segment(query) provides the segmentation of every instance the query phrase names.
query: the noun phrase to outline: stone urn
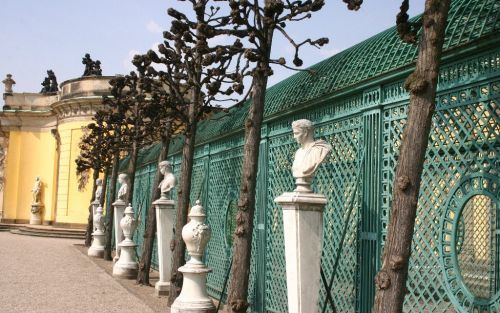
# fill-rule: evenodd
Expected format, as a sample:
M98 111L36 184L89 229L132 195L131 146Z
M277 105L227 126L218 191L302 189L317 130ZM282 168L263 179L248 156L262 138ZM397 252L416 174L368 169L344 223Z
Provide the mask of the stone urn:
M128 241L132 241L132 238L133 234L137 227L137 222L135 218L134 217L134 212L131 206L131 204L129 204L129 206L125 209L123 218L122 218L120 222L120 226L122 229L123 234L125 238L122 242L122 243Z
M88 250L88 255L94 257L104 257L104 239L105 235L104 230L104 223L103 208L100 206L98 206L95 215L93 216L93 220L94 232L92 233L93 239L91 247Z
M203 254L211 235L211 230L209 225L205 224L206 215L203 208L198 200L188 216L190 217L190 222L183 227L182 236L189 254L191 258L186 264L178 269L183 275L183 284L181 292L172 305L171 310L172 313L211 313L217 311L212 301L207 294L206 280L207 274L212 271L202 261Z
M137 227L137 222L134 217L134 213L133 209L129 203L129 206L125 208L124 215L120 221L120 226L124 235L125 239L118 244L121 250L119 258L113 267L113 275L119 277L131 279L136 278L138 269L137 259L136 254L135 247L137 246L132 239L133 234Z
M204 266L202 259L205 249L211 236L211 230L209 225L205 224L206 215L202 206L201 205L199 200L197 200L195 206L193 206L188 216L190 217L190 222L183 227L182 232L182 237L186 245L186 249L191 257L187 263L193 265L199 265Z

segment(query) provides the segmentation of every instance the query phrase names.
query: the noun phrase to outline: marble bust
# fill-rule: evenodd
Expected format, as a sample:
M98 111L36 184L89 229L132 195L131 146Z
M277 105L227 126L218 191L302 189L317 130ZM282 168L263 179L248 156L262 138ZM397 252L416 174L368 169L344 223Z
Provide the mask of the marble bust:
M40 176L37 176L32 190L32 202L33 204L37 204L41 203L41 189L42 185Z
M97 178L99 179L96 179L96 186L95 197L94 201L101 202L102 193L103 189L103 185L102 187L103 182L101 178Z
M165 176L164 177L158 187L161 191L161 198L163 199L167 199L167 196L171 190L175 187L176 183L176 179L173 173L172 172L172 168L170 162L166 161L162 161L161 163L160 161L159 165L160 173Z
M120 189L119 189L117 197L119 201L120 200L126 202L128 197L129 189L128 185L129 183L129 178L127 174L123 173L120 173L118 177L118 181L121 185Z
M332 148L330 144L323 140L313 140L314 129L311 121L304 119L293 121L292 125L293 135L294 138L301 147L296 151L292 167L292 172L293 176L296 180L297 187L296 191L311 191L309 187L313 177L319 166L324 160Z

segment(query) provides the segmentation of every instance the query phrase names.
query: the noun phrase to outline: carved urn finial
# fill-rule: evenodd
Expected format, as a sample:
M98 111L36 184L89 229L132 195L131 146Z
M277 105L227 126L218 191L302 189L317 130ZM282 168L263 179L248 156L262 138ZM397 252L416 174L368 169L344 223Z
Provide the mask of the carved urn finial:
M134 212L132 207L130 203L129 204L125 209L124 214L124 215L120 222L120 227L122 228L125 239L124 241L132 241L132 237L135 230L137 226L137 222L135 218L134 217Z
M102 232L104 231L104 227L103 210L102 206L98 206L96 210L96 214L93 217L94 232L95 231Z
M209 225L205 224L206 216L205 211L201 204L200 200L197 200L195 204L192 208L188 216L190 217L190 222L183 227L182 232L182 237L186 245L188 252L191 257L187 264L193 265L204 266L202 259L205 249L211 236L211 230Z

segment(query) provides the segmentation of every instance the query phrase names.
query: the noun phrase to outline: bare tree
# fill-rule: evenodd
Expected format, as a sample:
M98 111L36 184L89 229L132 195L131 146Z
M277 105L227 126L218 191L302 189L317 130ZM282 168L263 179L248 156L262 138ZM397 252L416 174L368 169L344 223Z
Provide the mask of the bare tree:
M125 112L124 107L115 104L112 99L119 94L118 93L124 82L122 79L112 78L109 83L112 87L111 92L113 98L104 95L103 102L108 107L105 109L100 111L104 119L105 131L106 136L104 136L105 143L110 146L110 155L112 156L110 181L109 186L109 196L106 205L105 238L104 260L112 260L112 236L114 215L114 211L111 204L114 203L116 198L116 187L118 175L121 152L127 144L123 139L123 135L125 126Z
M184 264L185 246L181 236L181 229L187 222L187 214L189 206L192 170L194 158L194 146L198 121L216 107L213 103L223 101L237 101L228 97L234 92L243 94L243 77L239 74L241 70L248 67L248 62L243 57L242 43L238 40L231 44L210 46L209 40L218 36L228 35L227 31L222 28L229 23L229 16L220 17L220 8L208 5L209 0L190 0L195 17L192 21L184 14L171 8L167 12L173 19L170 30L164 32L164 42L158 46L161 57L151 49L146 56L154 63L161 65L162 69L158 71L149 66L148 71L155 72L168 89L172 97L172 104L182 113L185 124L181 166L181 174L178 192L176 229L173 244L173 258L169 304L173 303L182 288L182 273L178 272L178 268ZM234 58L237 54L241 57Z
M77 166L77 175L79 182L78 186L79 190L84 190L88 180L90 171L92 170L92 181L93 185L92 190L91 202L95 201L95 192L97 188L96 181L102 171L103 172L110 167L111 161L109 157L109 145L106 145L104 139L103 115L97 112L93 118L94 122L87 125L84 129L84 133L79 144L80 153L75 161ZM92 208L92 204L89 204L89 209L88 223L86 228L85 241L85 246L90 246L92 237L91 234L93 230L92 227L93 221Z
M408 271L421 178L432 118L435 108L436 89L438 77L440 60L447 22L450 0L426 0L424 13L422 19L422 31L415 71L408 77L405 83L405 87L410 93L410 102L407 123L403 132L402 143L397 164L394 186L389 225L382 263L382 267L375 279L377 289L373 312L378 313L397 313L402 312L404 299L407 292L406 284ZM404 0L397 18L398 30L402 39L407 42L417 42L416 28L408 22L408 0Z
M148 109L144 111L144 118L149 121L150 129L154 136L160 138L161 148L158 158L158 163L166 159L168 154L168 150L171 137L180 130L183 125L182 117L176 107L170 105L176 102L174 97L167 90L155 71L146 71L151 64L150 57L143 55L136 55L132 62L137 68L140 73L144 73L142 84L146 84L143 88L148 93ZM156 234L156 211L155 207L152 203L149 208L147 217L141 256L139 263L139 269L136 283L143 285L150 285L149 278L155 234ZM151 203L160 197L160 190L156 187L159 185L161 178L160 168L157 168L152 186L151 195Z
M245 51L245 58L257 64L252 71L252 101L245 124L245 134L241 180L235 234L233 244L232 278L229 290L229 312L241 313L246 311L249 305L247 301L253 227L253 221L255 209L256 178L266 89L269 75L272 75L271 64L278 64L291 69L295 69L287 65L285 58L271 59L271 52L274 35L276 31L283 35L295 49L293 64L297 66L302 66L303 62L299 57L299 48L306 44L319 47L329 42L327 38L322 38L315 40L307 39L299 43L295 42L285 29L288 23L295 21L301 21L311 17L311 13L320 10L324 5L324 0L296 1L267 0L262 1L255 0L253 1L229 1L231 22L239 33L235 34L246 38L252 46Z

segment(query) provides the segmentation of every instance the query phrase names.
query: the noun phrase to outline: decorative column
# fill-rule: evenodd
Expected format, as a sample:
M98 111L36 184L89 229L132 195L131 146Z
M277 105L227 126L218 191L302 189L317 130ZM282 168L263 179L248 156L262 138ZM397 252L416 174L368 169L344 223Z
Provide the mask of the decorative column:
M306 120L299 120L292 123L293 135L300 146L295 155L292 169L292 173L296 181L296 189L292 192L287 192L276 198L275 202L281 205L283 210L283 222L286 268L288 303L288 313L305 313L318 312L318 303L320 284L320 265L323 229L323 210L327 201L324 195L314 193L310 187L315 171L331 150L331 146L323 140L313 141L314 130L310 121Z
M92 230L95 231L97 226L97 225L94 219L96 215L97 211L97 209L100 205L100 202L98 201L95 201L91 202L92 207L92 211L93 221Z
M323 209L327 201L323 195L313 193L295 192L290 192L283 194L275 199L275 202L281 205L283 210L283 220L288 300L288 312L293 313L304 313L317 312L320 282L320 266L323 225Z
M116 276L129 279L136 278L138 270L138 265L137 261L135 247L138 245L133 242L132 237L135 230L137 226L137 222L134 217L134 213L133 209L130 204L126 208L124 212L125 216L121 219L120 223L125 239L118 244L121 249L120 255L118 261L114 264L113 269L113 276Z
M169 247L170 247L170 243L173 238L174 217L175 211L174 212L175 203L173 200L169 200L162 197L161 198L152 203L155 205L156 212L157 234L157 241L159 264L159 279L155 285L155 293L159 296L165 296L169 294L172 262L172 256Z
M206 288L206 277L208 273L212 271L202 261L202 257L211 235L210 226L204 223L206 218L205 212L198 199L195 206L191 210L189 216L191 221L182 228L182 236L189 254L191 258L186 264L178 269L183 275L183 286L181 292L172 305L171 312L176 313L186 312L193 313L214 313L216 309L212 301L208 296Z
M121 220L124 216L124 212L126 207L126 203L122 200L119 199L112 204L114 208L114 224L115 246L116 251L115 256L113 260L115 262L117 262L120 256L121 247L119 245L123 238L123 232L121 227L120 226L120 222Z
M92 244L88 251L88 256L97 257L103 258L104 254L104 247L105 243L104 240L105 234L103 230L104 226L104 221L102 213L103 213L103 208L99 205L96 209L96 213L93 217L93 224L94 230L92 234L93 238Z
M121 226L120 228L120 223L124 215L126 204L127 199L128 201L129 189L128 187L129 183L129 179L127 173L120 173L118 176L118 181L121 185L118 191L117 196L117 200L112 204L114 208L114 219L115 241L115 246L116 252L113 261L117 262L120 256L121 248L119 244L123 239L123 234Z
M155 205L156 212L157 234L158 243L159 271L160 275L159 280L155 285L155 293L159 296L164 296L169 294L171 269L172 265L172 256L169 250L170 244L173 237L174 217L174 201L168 199L169 195L176 184L176 178L173 174L170 162L166 161L162 161L158 165L160 173L165 176L158 187L161 192L161 198L152 203Z

